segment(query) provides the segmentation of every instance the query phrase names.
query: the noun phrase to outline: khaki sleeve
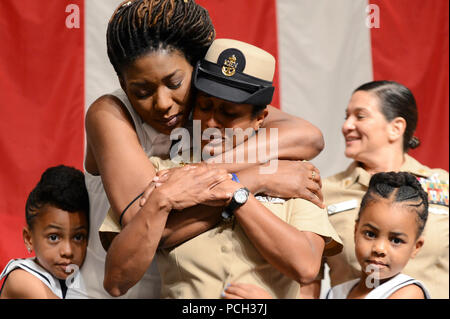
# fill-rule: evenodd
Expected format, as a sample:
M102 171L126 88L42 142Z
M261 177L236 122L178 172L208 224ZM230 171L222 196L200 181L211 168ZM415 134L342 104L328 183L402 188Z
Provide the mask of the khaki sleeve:
M301 231L306 231L313 232L325 238L325 246L323 256L329 256L336 255L342 251L343 247L342 241L332 225L329 221L327 213L325 209L321 209L311 202L301 199L290 199L287 204L290 214L289 223Z
M111 208L110 208L101 226L100 225L99 234L100 240L102 245L106 252L111 244L111 243L114 238L121 230L122 229L118 221L118 219L113 212Z
M158 157L155 157L153 156L149 158L150 161L153 165L156 171L157 172L161 170L174 168L177 167L181 166L181 165L168 159L164 160Z

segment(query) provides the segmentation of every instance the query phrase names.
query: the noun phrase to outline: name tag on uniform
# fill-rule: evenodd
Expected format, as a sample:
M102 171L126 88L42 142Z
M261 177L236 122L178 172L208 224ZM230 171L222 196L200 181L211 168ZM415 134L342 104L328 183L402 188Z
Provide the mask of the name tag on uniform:
M339 203L333 204L328 206L327 209L329 215L333 215L333 214L349 210L356 208L358 205L358 201L355 199L347 201L346 201Z
M281 204L285 202L287 200L280 198L268 196L264 196L256 195L255 197L258 201L263 202L273 203L277 204Z

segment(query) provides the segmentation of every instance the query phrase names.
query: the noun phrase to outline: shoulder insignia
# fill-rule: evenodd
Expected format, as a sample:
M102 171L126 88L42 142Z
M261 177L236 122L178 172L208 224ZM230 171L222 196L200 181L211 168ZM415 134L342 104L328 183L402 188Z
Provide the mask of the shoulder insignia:
M418 173L419 171L419 174L426 175L428 173L427 170L423 169L419 169Z

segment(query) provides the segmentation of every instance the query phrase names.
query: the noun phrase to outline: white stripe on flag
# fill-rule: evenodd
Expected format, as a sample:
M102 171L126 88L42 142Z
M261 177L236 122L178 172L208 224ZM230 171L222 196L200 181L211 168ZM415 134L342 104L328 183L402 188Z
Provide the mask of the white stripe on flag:
M311 122L322 130L325 140L325 148L319 156L312 161L320 170L323 178L343 170L351 161L344 156L345 146L341 131L347 105L352 91L361 84L373 79L372 71L370 31L365 25L367 0L342 0L338 1L320 0L303 0L301 1L277 1L279 52L280 61L281 107L284 111L301 117Z
M109 20L117 6L123 1L121 0L85 0L85 65L86 70L85 75L85 87L86 109L98 98L104 94L110 93L120 87L116 74L107 56L106 39L106 31Z

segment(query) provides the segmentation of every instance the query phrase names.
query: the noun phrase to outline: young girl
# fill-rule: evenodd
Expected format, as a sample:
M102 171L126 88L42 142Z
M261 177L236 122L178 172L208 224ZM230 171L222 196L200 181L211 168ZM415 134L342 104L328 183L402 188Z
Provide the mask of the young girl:
M61 165L47 169L43 174L37 185L30 194L26 203L26 225L23 230L23 236L25 244L30 254L34 249L36 257L32 258L11 260L0 275L0 280L5 278L0 293L0 299L12 298L21 299L50 299L65 298L68 286L74 282L70 281L66 284L67 279L73 279L76 271L82 264L86 254L88 231L89 200L84 180L84 174L77 169Z
M424 238L421 236L428 216L428 198L417 179L411 174L404 172L395 172L373 174L368 189L362 200L354 234L355 244L355 253L362 270L361 278L348 281L331 288L326 297L328 299L426 299L430 298L429 293L422 283L409 276L400 273L408 262L410 258L414 258L424 243Z

